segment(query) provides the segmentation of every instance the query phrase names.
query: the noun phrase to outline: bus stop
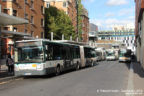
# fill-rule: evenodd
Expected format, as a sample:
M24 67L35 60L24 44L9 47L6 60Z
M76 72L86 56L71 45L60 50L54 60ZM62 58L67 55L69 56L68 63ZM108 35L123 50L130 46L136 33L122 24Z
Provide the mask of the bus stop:
M2 62L2 50L3 52L2 47L2 38L10 38L14 40L17 39L21 38L25 36L30 36L28 34L21 32L16 32L4 30L2 30L2 27L8 25L13 25L28 24L29 23L28 20L22 18L9 15L1 12L1 9L0 12L0 66L2 64L1 60Z

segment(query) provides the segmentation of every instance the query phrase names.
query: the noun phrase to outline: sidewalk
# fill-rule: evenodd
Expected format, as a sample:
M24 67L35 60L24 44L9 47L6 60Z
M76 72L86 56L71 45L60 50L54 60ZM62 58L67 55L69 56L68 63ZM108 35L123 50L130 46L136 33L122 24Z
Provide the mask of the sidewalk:
M133 64L133 72L134 70L133 75L133 80L134 86L133 86L135 91L140 90L138 91L142 91L143 94L138 94L133 96L144 96L144 71L139 63L135 62Z
M0 71L0 81L5 78L9 77L13 77L13 75L9 75L8 72L8 66L7 68L5 59L0 59L1 70Z

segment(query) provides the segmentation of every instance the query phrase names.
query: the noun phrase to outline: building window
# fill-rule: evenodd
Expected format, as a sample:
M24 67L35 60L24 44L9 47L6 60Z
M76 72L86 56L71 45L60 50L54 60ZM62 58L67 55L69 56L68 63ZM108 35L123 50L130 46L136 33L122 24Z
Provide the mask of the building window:
M3 27L4 30L8 30L10 28L8 27Z
M41 19L41 27L44 27L44 19Z
M28 4L28 0L25 0L25 3Z
M28 19L28 14L25 14L25 19Z
M31 31L31 37L33 37L34 33L34 31Z
M63 2L63 7L67 7L67 2Z
M16 32L17 32L17 28L15 27L13 27L13 31Z
M27 33L27 29L25 29L25 33Z
M31 16L31 24L34 24L34 18L35 17Z
M44 36L44 33L42 31L41 33L41 38L45 37Z
M17 10L13 10L13 16L17 16Z
M34 9L34 4L33 0L31 0L31 9Z
M48 1L46 4L47 9L48 8L50 7L50 3Z
M3 9L3 12L7 14L8 14L8 9Z
M13 0L14 3L18 2L16 1L18 0Z
M41 6L41 13L44 14L44 8L45 7Z

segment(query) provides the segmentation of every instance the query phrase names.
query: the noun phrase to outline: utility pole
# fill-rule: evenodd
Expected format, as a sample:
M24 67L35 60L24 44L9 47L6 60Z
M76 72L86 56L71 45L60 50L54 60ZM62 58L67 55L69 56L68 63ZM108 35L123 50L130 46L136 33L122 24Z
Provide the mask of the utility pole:
M64 34L62 34L62 40L64 40Z
M70 41L72 41L72 36L70 36Z
M51 32L51 41L53 41L53 32Z

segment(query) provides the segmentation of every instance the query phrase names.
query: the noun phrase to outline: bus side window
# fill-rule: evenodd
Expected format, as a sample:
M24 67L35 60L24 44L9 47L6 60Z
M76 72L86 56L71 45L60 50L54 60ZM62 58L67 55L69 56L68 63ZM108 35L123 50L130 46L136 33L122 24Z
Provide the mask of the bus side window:
M48 46L48 50L46 50L46 60L53 60L53 46L51 45L46 45Z
M66 59L67 58L66 49L65 47L62 47L61 50L62 59Z
M80 49L78 48L76 48L76 58L80 58Z
M54 60L61 60L61 50L60 52L61 46L56 45L53 49Z
M74 47L71 47L70 50L70 56L72 60L74 57L74 51L75 53Z

